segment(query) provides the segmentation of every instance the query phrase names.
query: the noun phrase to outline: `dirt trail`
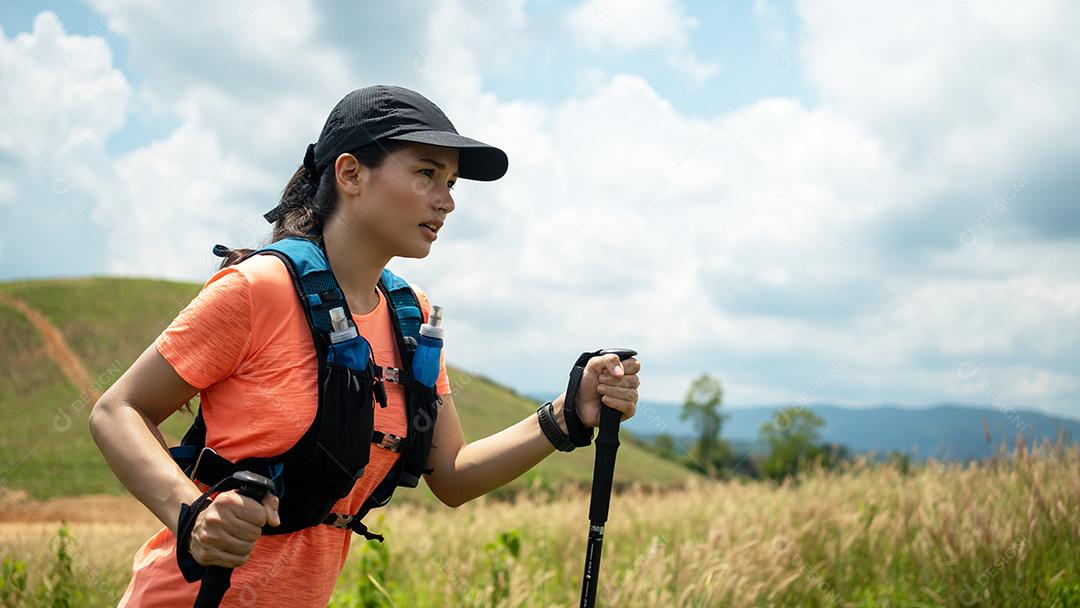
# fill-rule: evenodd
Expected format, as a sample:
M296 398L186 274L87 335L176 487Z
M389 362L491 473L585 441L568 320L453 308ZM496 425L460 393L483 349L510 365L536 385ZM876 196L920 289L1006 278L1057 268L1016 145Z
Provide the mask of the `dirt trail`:
M56 522L65 521L69 522L126 523L152 524L159 523L153 514L133 497L129 495L90 495L66 497L57 497L45 500L37 500L30 498L24 490L10 490L0 491L0 531L6 523Z
M0 523L69 521L82 522L120 522L157 523L156 519L144 506L131 496L96 495L61 497L40 501L32 499L22 490L0 489ZM8 294L0 293L0 304L15 309L25 316L42 336L47 354L56 362L64 375L92 407L102 394L80 359L69 346L59 329L39 311L25 302ZM166 442L170 445L176 445L179 441L165 433Z
M0 304L8 306L20 312L31 322L41 335L44 341L46 352L58 365L65 376L86 400L92 406L102 394L93 383L90 375L79 358L68 345L61 332L39 311L23 301L4 293L0 293Z

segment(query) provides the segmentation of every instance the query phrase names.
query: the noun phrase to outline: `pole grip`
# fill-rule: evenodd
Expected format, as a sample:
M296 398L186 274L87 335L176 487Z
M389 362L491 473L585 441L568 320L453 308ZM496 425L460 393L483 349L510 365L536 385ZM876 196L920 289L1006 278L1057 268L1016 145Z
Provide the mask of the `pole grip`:
M619 434L622 412L602 403L595 449L594 467L589 517L591 525L606 523L608 517L617 451L620 444ZM600 352L600 356L615 353L623 361L637 354L633 349L605 349Z
M233 569L220 566L208 566L204 574L197 597L194 604L194 608L217 608L231 584L231 577ZM261 503L266 494L274 489L274 483L266 477L247 471L240 471L233 474L232 478L236 486L237 493Z
M613 479L618 447L620 446L619 431L621 423L621 412L608 406L602 405L598 436L595 441L595 453L593 479L592 486L593 490L590 502L589 518L591 525L606 523L608 517Z

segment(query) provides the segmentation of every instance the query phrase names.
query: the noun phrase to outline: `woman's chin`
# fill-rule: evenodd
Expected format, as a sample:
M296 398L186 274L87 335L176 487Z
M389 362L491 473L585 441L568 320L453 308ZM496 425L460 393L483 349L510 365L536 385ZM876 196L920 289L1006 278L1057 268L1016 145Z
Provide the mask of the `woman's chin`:
M407 253L400 254L396 257L420 259L426 258L431 252L431 245L429 242L428 244L422 245L418 247L410 248Z

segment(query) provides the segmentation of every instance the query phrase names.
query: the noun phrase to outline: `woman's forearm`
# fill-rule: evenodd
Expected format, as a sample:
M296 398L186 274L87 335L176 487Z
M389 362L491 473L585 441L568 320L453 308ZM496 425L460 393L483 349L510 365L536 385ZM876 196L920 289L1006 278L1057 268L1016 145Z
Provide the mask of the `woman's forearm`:
M200 496L201 492L195 484L187 478L168 454L164 440L157 428L138 408L124 402L99 400L91 412L90 421L91 434L113 472L124 486L147 507L175 534L181 503L190 503Z
M457 496L456 504L464 503L512 481L554 452L555 448L542 432L535 412L512 426L492 435L467 444L459 451L455 460L453 483ZM557 420L562 430L566 432L562 414L564 395L560 395L553 402Z

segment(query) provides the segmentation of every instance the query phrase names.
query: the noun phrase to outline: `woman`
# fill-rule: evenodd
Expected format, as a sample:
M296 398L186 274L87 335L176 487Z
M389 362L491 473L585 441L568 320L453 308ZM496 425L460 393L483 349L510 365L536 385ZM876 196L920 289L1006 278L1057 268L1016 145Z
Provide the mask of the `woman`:
M179 522L208 488L189 479L169 455L158 425L198 393L206 429L205 444L230 461L281 454L305 433L320 406L312 332L284 261L272 255L251 255L251 250L232 251L200 293L94 406L90 422L91 432L115 475L165 524L135 555L132 577L121 606L192 606L199 585L186 582L179 567L176 536ZM271 241L300 237L320 244L359 332L370 344L374 361L389 368L403 366L385 294L379 289L381 272L392 257L426 258L446 218L456 207L451 192L457 178L493 181L506 173L506 155L497 148L460 136L443 113L423 96L404 88L379 85L350 92L331 112L317 143L309 146L303 163L286 186L279 205L265 217L274 224ZM435 496L453 508L511 481L555 451L589 442L603 402L632 417L637 401L639 361L607 355L588 358L574 395L563 394L546 404L558 425L556 432L545 409L494 435L472 443L465 442L441 356L435 390L440 399L424 477ZM236 568L223 605L288 604L294 608L326 605L349 550L351 530L333 525L314 525L285 534L271 534L282 521L278 498L271 492L261 503L228 490L219 494L181 528L181 551L202 566ZM334 507L334 513L355 513L402 455L373 442L364 472ZM386 407L374 407L375 428L399 437L418 431L406 420L404 387L386 383ZM431 310L425 293L412 286L426 322ZM590 432L582 443L582 426Z

